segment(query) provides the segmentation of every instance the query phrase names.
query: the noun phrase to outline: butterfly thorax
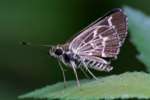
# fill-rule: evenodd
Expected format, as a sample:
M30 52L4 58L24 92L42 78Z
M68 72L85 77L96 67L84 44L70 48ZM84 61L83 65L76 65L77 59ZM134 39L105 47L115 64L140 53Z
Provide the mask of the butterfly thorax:
M74 62L75 62L76 65L79 65L80 63L80 59L79 61L80 57L79 56L72 52L72 50L69 50L68 46L66 43L65 45L61 45L53 46L54 47L50 48L49 53L50 55L58 59L59 60L60 60L66 65L70 65L71 61Z

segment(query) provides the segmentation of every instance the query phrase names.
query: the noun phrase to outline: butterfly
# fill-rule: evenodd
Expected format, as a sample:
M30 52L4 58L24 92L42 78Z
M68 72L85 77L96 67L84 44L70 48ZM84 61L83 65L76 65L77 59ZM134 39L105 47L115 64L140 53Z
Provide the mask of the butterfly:
M66 65L71 68L72 68L76 77L78 87L79 86L80 86L79 80L78 78L76 69L79 68L83 68L86 70L96 79L96 78L92 72L91 73L90 69L94 69L98 71L102 71L109 72L112 70L113 70L113 66L110 65L112 59L116 59L120 51L120 48L123 44L127 35L128 25L127 21L127 17L124 13L122 9L118 8L112 10L107 13L102 17L98 19L82 30L72 39L63 44L59 44L55 46L51 46L49 50L49 54L54 57L58 59ZM63 73L64 79L65 82L65 74L63 68L59 62L61 68Z

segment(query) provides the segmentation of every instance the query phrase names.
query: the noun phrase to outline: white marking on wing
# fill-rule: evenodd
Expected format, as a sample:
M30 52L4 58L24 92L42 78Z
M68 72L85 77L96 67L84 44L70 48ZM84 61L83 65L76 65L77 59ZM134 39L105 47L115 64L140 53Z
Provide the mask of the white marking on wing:
M108 20L109 26L113 26L111 20L112 20L112 16L110 16Z
M103 26L97 26L93 32L94 32L94 36L92 37L96 37L97 33L97 29L101 28Z
M95 68L98 68L99 64L99 62L96 66L95 64Z
M100 66L98 66L98 69L101 69L103 65L104 64L100 64Z
M106 69L109 73L110 71L114 69L112 68L114 67L110 66L106 68Z
M77 49L72 48L72 51L75 53L73 54L78 54L78 53Z
M99 28L104 27L108 27L110 26L103 25L95 27L95 30L93 31L94 33L94 37L96 37L98 33L99 32L97 32ZM104 32L105 32L105 31L104 30ZM103 32L102 31L102 33L103 33Z
M85 39L87 39L88 38L90 34L87 34L87 35L81 42L78 47L77 49L76 47L77 51L76 49L77 53ZM90 31L95 28L92 27L90 28L88 29L90 30L85 30L85 33Z
M90 44L94 49L95 45L92 41Z
M91 67L93 67L93 66L96 62L97 61L93 61L93 64L92 62Z
M81 43L79 46L76 51L79 52L80 52L80 49L82 52L82 48L88 43L90 43L93 48L95 48L95 45L91 43L93 43L94 40L95 42L94 38L97 37L98 32L97 34L97 32L99 28L104 27L108 27L110 26L102 25L102 26L98 26L94 27L95 29L93 31L94 35L93 33L93 39L92 39L86 43L83 43L85 44L81 46ZM99 37L101 40L103 38L100 34ZM88 37L87 35L85 39L88 38L89 34ZM108 30L104 31L105 32ZM103 33L103 32L102 31L102 33ZM83 40L84 40L84 39L83 38Z
M106 44L105 45L106 41L107 39L108 41L108 37L103 37L102 46L103 44L102 55L104 57L106 57L105 53L104 52L104 51Z
M89 55L93 55L93 53L91 52L89 53L87 54Z

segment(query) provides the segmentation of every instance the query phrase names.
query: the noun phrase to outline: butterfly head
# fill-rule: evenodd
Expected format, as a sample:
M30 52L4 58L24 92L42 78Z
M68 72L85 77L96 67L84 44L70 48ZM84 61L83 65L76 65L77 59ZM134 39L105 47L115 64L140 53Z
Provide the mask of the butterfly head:
M54 57L58 57L57 58L63 55L63 51L62 47L58 46L52 46L49 50L49 54Z

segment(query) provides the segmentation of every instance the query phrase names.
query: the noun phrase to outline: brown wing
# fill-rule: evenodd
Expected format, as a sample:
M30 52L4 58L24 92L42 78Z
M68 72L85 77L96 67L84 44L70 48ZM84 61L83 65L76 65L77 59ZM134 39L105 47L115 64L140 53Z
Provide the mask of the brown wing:
M116 57L119 52L120 48L120 47L124 41L125 38L127 33L127 24L126 17L122 10L120 9L116 9L114 10L113 10L100 19L97 20L97 22L93 22L95 23L89 26L88 27L88 28L81 32L78 36L74 38L72 42L70 43L69 48L70 49L75 53L81 55L88 55L104 57Z
M89 42L87 37L87 39L84 39L85 43L82 43L77 50L78 54L81 55L89 55L101 57L114 57L118 54L120 49L121 43L119 39L120 39L118 35L114 29L112 28L114 27L101 26L103 27L98 27L93 31L92 35L93 35L92 39L89 40ZM88 42L86 42L87 40Z

